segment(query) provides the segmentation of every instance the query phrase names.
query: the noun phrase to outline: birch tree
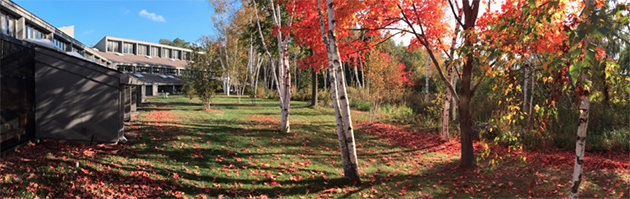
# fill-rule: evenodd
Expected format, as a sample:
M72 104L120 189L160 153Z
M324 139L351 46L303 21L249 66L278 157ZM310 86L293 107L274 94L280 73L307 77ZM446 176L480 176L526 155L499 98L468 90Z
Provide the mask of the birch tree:
M580 185L582 180L582 176L584 164L584 156L588 123L589 119L590 103L591 71L591 65L594 61L590 59L584 59L585 64L584 64L580 71L580 79L583 80L581 97L579 107L579 116L575 151L576 155L572 176L570 198L578 198ZM586 0L583 12L584 23L586 27L593 23L591 19L594 12L594 0ZM584 50L593 50L593 43L588 32L584 39Z
M337 127L337 131L341 153L344 176L355 182L359 183L360 179L358 169L358 163L352 122L344 78L345 78L340 56L337 45L335 26L336 21L335 16L334 4L332 0L326 0L327 8L328 34L325 33L324 18L321 7L321 2L316 0L320 23L321 34L327 51L329 68L331 69L331 76L333 80L331 84L332 101L335 112Z
M209 1L213 8L215 13L212 17L213 26L217 32L219 40L224 45L219 49L219 53L221 56L219 60L222 71L223 71L221 77L224 92L228 97L230 94L230 88L231 84L230 71L231 66L230 63L230 53L228 53L228 48L227 44L231 39L229 32L229 27L233 20L235 13L233 9L233 2L229 0L209 0Z
M260 19L258 15L258 9L256 1L252 1L254 5L257 25L260 38L261 38L263 47L267 56L272 64L272 69L273 79L275 79L278 84L278 94L281 106L281 126L280 128L282 132L290 132L289 116L291 92L292 92L291 85L290 61L289 58L288 45L290 41L290 35L282 30L286 27L290 27L293 20L293 12L289 12L288 23L283 27L283 20L282 11L279 4L275 4L274 0L269 0L268 8L274 25L277 30L275 33L278 47L277 63L270 60L274 59L265 43L265 39L262 33L262 29L260 25ZM276 63L278 67L278 73L277 75L275 67Z

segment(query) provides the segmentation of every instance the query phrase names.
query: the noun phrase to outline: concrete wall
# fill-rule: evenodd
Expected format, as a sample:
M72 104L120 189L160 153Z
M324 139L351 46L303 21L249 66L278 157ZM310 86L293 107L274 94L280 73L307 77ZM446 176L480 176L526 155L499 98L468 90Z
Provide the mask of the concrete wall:
M106 38L103 38L93 47L96 48L100 51L105 52L106 48Z

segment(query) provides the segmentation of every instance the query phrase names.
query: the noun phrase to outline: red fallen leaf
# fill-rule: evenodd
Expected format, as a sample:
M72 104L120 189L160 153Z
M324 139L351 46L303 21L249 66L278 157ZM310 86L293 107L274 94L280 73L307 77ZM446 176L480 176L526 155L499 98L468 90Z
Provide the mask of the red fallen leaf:
M83 151L83 155L87 156L91 156L95 154L95 150L94 152L92 149L87 149L89 150L85 150Z

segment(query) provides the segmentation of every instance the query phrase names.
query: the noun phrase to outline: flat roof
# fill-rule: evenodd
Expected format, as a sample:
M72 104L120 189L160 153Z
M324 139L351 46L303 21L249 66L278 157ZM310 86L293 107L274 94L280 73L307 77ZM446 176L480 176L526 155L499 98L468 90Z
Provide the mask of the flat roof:
M114 52L106 52L98 51L97 53L108 60L114 63L121 63L141 65L149 65L166 66L170 66L174 67L178 69L185 69L188 63L186 60L172 59L167 58L153 57L149 58L149 57L145 55L123 54Z
M190 49L177 47L163 44L149 42L131 39L117 37L109 36L105 36L104 39L111 40L116 40L126 42L142 44L147 45L156 46L166 48L174 49L188 52L192 52L192 50Z

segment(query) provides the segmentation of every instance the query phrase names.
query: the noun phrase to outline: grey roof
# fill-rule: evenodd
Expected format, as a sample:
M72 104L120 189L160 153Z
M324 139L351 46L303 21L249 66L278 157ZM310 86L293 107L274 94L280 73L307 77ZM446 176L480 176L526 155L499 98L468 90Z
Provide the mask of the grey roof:
M147 84L161 84L176 85L180 85L182 84L182 80L180 76L172 75L149 74L143 74L139 75L133 74L134 77L143 82Z

